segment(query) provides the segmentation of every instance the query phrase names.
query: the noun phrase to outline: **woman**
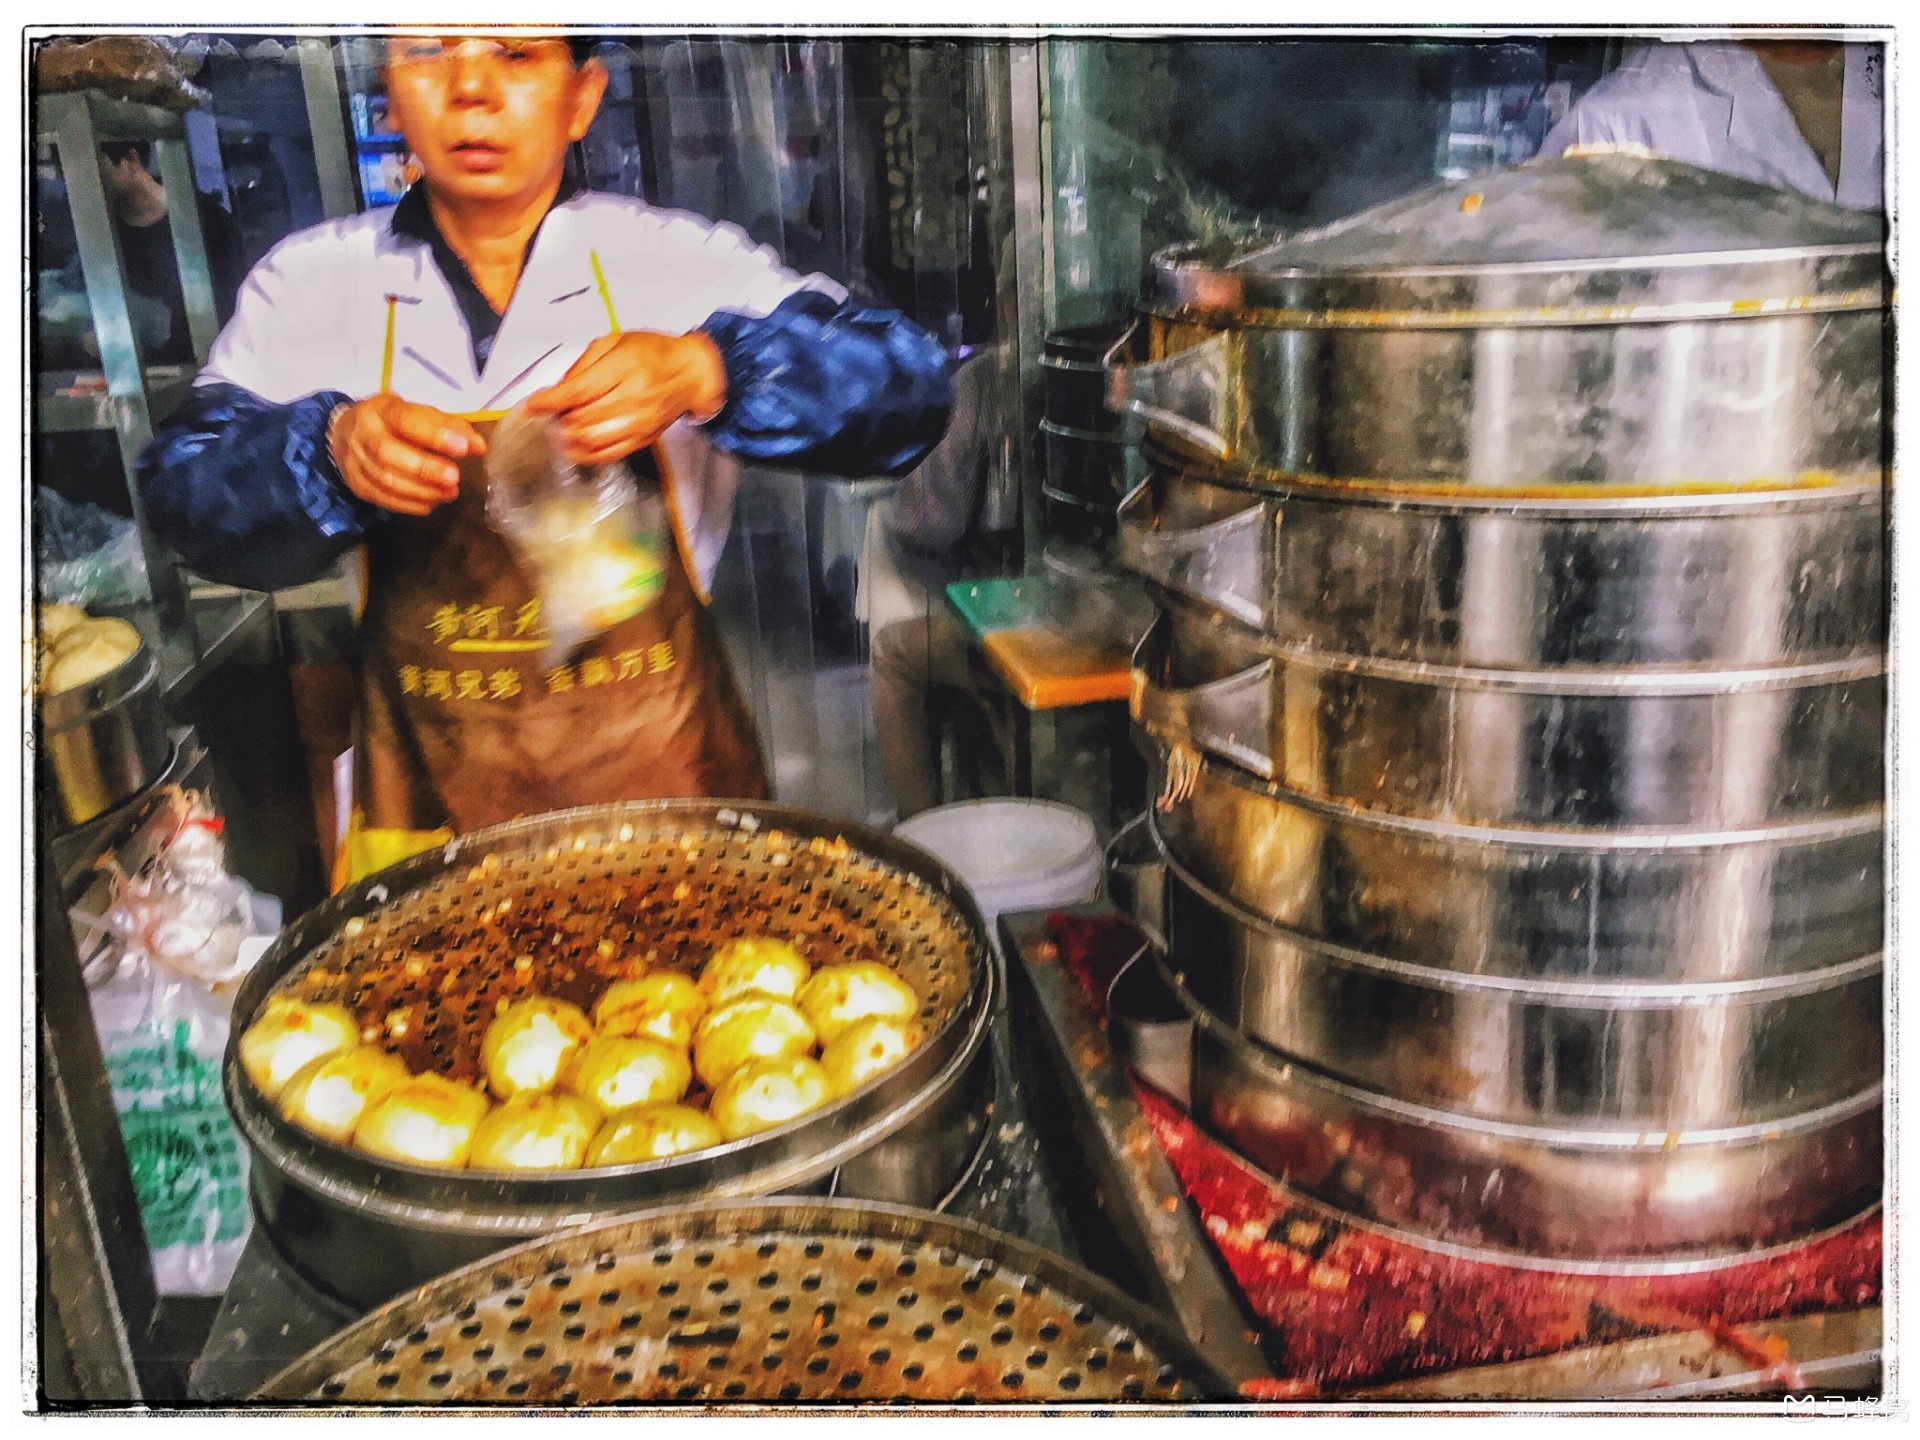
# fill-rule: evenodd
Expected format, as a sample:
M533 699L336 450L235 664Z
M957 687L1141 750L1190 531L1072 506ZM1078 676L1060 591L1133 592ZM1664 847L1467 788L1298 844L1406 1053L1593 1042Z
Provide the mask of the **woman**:
M823 277L798 278L730 228L576 188L564 173L567 148L586 134L606 84L605 71L562 39L395 39L388 48L388 112L425 176L396 207L302 231L275 248L251 274L186 407L157 434L138 471L149 519L198 573L263 590L311 579L349 545L366 543L369 569L356 726L355 818L345 847L347 876L363 874L455 834L523 814L600 801L691 795L766 796L768 786L758 744L697 592L730 516L701 489L700 439L745 458L849 474L904 473L940 439L952 397L948 361L936 341L895 312L861 307ZM568 459L585 467L621 460L660 483L678 540L659 599L568 656L554 656L534 588L486 520L483 490L486 419L522 402L553 421Z

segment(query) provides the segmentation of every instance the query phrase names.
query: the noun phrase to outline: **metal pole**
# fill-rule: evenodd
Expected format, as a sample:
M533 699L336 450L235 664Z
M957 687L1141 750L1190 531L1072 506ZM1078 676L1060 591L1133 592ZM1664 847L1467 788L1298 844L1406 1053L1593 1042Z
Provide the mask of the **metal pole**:
M154 141L154 149L162 183L168 195L169 222L188 325L197 363L204 364L219 329L212 287L210 264L199 209L198 192L191 166L187 143L183 138Z
M1012 147L1015 273L1019 320L1017 338L1018 385L1013 414L1017 427L1016 462L1024 499L1024 534L1028 555L1038 557L1042 543L1037 429L1043 405L1041 358L1052 306L1052 276L1049 216L1047 199L1048 139L1044 103L1045 42L1015 42L1008 45Z
M116 427L128 482L128 490L146 564L149 585L162 634L191 637L192 631L184 586L174 560L147 525L134 476L138 459L153 435L143 364L132 323L123 261L100 170L99 140L86 92L42 96L38 102L39 132L52 137L68 194L90 311L109 393L116 410Z
M354 215L360 208L354 159L347 142L347 129L332 42L311 36L298 41L301 77L324 213L330 219Z

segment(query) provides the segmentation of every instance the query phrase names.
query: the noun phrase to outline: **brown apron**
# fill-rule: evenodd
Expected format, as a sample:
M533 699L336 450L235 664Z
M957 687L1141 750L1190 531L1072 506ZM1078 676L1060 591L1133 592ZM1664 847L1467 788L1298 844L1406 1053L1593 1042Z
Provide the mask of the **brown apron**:
M668 546L662 591L648 608L562 658L550 654L535 588L485 514L484 459L463 462L458 497L421 518L391 514L368 542L367 606L361 625L362 668L356 738L354 833L337 877L341 884L461 833L528 814L608 801L701 796L765 799L770 789L756 734L706 611L687 572L681 545ZM657 451L627 460L643 483L662 482L671 511L671 480Z

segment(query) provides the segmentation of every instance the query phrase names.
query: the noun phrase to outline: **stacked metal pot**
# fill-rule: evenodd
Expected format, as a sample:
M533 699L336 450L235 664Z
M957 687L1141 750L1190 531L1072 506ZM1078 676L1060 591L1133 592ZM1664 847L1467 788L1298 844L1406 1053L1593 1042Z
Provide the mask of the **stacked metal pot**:
M1112 541L1118 504L1143 474L1138 451L1142 426L1137 418L1105 406L1106 358L1132 329L1130 321L1066 328L1047 335L1041 362L1045 381L1046 418L1041 422L1045 471L1042 493L1045 530L1049 540L1104 551Z
M1271 243L1182 248L1157 256L1147 294L1150 360L1113 374L1111 400L1146 419L1156 471L1121 510L1122 560L1157 585L1164 610L1135 656L1134 712L1158 768L1168 964L1195 1016L1194 1111L1247 1157L1350 1213L1442 1242L1579 1264L1695 1264L1805 1237L1876 1204L1881 1178L1886 283L1882 219L1639 154L1574 155L1426 190L1316 232Z

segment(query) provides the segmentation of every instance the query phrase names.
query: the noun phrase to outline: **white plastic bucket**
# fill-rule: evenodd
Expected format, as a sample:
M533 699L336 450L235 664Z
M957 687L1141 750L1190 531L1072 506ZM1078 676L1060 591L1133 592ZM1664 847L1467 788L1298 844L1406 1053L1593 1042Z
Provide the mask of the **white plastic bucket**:
M924 849L953 869L967 884L990 928L999 913L1040 909L1092 898L1097 894L1102 872L1102 854L1094 824L1083 812L1059 803L1022 799L990 799L953 804L926 811L896 826L897 836Z

